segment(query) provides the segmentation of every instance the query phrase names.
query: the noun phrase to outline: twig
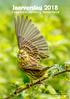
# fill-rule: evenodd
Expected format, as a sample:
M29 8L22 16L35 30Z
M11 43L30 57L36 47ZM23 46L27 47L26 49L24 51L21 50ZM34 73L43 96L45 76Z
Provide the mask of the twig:
M27 85L26 87L22 88L21 87L17 89L11 94L7 97L3 99L10 99L10 98L15 96L19 94L23 91L35 85L40 84L40 82L46 80L47 78L47 81L49 77L45 77L41 79L40 79L33 83ZM70 72L70 70L66 70L59 72L53 75L52 77L55 77L66 72Z

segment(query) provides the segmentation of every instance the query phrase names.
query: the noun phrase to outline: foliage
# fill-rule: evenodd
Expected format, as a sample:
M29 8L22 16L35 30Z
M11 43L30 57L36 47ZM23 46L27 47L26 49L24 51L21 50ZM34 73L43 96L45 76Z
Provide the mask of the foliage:
M17 57L18 49L16 35L14 25L13 16L14 15L5 13L7 14L2 13L4 14L0 14L0 49L0 99L8 95L19 86L25 86L26 83L29 82L29 78L23 73L19 70L18 65L18 61ZM32 20L34 24L38 27L42 34L45 38L48 44L49 50L48 55L49 53L49 59L48 57L47 61L43 61L43 64L50 66L54 64L61 64L61 65L66 61L70 60L70 19L66 18L63 14L40 14L36 13L38 14L27 14L24 16L28 15ZM15 99L50 99L68 99L69 96L70 98L70 85L69 87L70 81L69 83L70 78L70 74L68 73L65 74L57 77L56 77L48 81L48 83L46 83L46 80L42 85L38 86L34 86L31 88L25 91L21 94L19 96L12 98ZM56 95L51 95L53 94L58 94ZM64 95L59 95L62 94Z

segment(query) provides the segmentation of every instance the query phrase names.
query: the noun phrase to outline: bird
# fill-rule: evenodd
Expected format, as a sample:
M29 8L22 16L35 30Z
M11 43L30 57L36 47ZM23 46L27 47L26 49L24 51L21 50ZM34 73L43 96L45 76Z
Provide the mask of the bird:
M19 65L20 69L26 73L28 77L29 77L34 80L36 80L44 76L46 72L50 67L44 66L43 67L40 63L40 60L45 59L49 58L48 57L48 45L44 37L44 35L43 37L39 30L34 24L31 19L30 20L28 16L23 17L25 16L23 15L17 15L19 16L15 16L14 20L15 28L17 39L19 51L18 54L19 61Z

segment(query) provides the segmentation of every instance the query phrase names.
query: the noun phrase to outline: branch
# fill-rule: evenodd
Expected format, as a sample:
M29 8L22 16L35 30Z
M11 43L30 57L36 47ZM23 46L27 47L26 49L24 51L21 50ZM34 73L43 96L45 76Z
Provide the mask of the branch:
M47 81L49 77L45 77L41 79L40 79L35 82L30 84L30 82L26 87L22 88L20 87L18 88L12 93L7 97L3 99L10 99L10 98L15 96L19 94L23 91L30 88L31 87L35 85L40 84L40 82L46 80L47 78ZM62 74L66 72L70 72L70 70L65 70L60 72L59 72L53 75L52 77L55 77Z

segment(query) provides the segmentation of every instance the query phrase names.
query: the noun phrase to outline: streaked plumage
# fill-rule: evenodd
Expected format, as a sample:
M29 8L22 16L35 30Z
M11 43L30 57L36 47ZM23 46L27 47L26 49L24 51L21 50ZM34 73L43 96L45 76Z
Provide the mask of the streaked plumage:
M48 57L47 53L48 47L46 42L44 38L41 34L39 30L34 25L30 19L29 20L27 16L25 19L23 15L21 16L17 16L14 21L15 22L15 26L16 32L18 42L19 52L19 56L18 54L19 58L20 64L21 69L25 71L29 76L30 73L33 77L34 75L34 78L39 78L43 76L45 72L48 68L48 67L41 66L39 63L39 60L42 59L46 58Z

